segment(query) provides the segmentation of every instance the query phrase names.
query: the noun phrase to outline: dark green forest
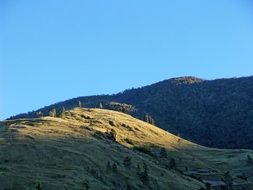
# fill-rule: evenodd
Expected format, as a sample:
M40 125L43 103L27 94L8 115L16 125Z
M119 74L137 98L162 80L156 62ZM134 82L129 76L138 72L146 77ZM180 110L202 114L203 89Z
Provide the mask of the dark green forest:
M154 124L174 134L205 146L221 148L246 148L253 149L253 77L247 77L226 79L210 80L204 80L193 77L181 77L167 80L143 87L134 89L130 89L120 93L112 95L105 95L80 97L57 103L32 112L11 117L11 119L20 118L35 117L46 116L55 111L59 115L62 111L70 109L74 107L82 107L91 108L95 107L115 110L127 113L133 116Z

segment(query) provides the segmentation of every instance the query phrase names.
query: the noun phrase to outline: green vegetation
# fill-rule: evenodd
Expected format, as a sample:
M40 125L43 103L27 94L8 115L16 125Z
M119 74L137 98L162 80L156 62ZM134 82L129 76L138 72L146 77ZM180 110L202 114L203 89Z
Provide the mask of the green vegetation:
M130 114L136 117L153 124L155 120L156 125L174 134L180 134L181 137L188 139L199 144L211 147L226 148L242 148L253 149L253 140L252 136L253 132L253 77L238 78L214 80L204 80L193 77L181 77L163 81L152 85L136 89L131 89L115 95L93 96L76 98L46 107L30 113L18 115L12 118L28 118L45 116L54 108L58 111L64 106L67 110L76 107L78 101L85 103L87 108L97 107L102 102L104 109L110 109Z
M52 117L56 117L57 113L56 114L56 109L54 108L49 112L49 116Z
M78 107L82 108L80 107L82 107L82 102L80 101L78 101Z
M126 114L109 110L76 108L65 112L65 117L44 117L27 119L9 120L0 123L0 183L2 189L44 189L48 190L63 189L75 190L88 189L94 189L109 190L113 189L150 190L197 190L205 188L206 180L218 181L223 179L229 187L235 183L246 189L253 189L253 165L248 165L248 158L253 152L249 150L222 150L203 147L180 138L150 124L134 118ZM108 122L113 120L113 125Z

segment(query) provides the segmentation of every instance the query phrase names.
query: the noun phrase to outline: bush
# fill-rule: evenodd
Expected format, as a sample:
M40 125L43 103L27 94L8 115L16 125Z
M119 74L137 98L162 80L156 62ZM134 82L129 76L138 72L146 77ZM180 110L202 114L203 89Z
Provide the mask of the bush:
M116 126L115 122L111 120L109 120L109 124L114 127L115 126Z
M56 110L55 108L54 108L49 112L49 116L52 117L56 117L56 113L57 115Z
M141 170L139 163L137 166L137 174L142 182L144 183L148 183L149 179L149 171L146 163L143 163L143 169Z
M125 141L126 142L129 144L134 145L134 142L130 139L126 138Z
M128 168L130 168L132 163L131 160L131 158L127 156L127 158L126 156L123 162L123 165Z
M110 129L112 130L108 131L105 133L107 138L111 140L116 141L116 135L117 135L115 130L114 129Z
M253 164L253 160L250 155L247 155L247 161L248 165L252 165Z
M163 146L160 150L160 157L163 158L167 158L167 153L165 148Z
M135 146L134 149L135 150L136 150L143 153L147 154L153 157L155 157L155 156L151 151L149 147L142 146L144 147L139 146Z
M174 158L171 158L170 161L169 165L169 169L176 169L176 162Z

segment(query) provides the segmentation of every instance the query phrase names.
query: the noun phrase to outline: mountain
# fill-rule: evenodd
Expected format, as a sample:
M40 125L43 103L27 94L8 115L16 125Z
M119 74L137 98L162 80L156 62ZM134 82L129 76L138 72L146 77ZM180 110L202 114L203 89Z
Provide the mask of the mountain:
M50 190L61 189L82 190L80 189L123 190L196 190L205 189L205 183L215 186L223 185L241 189L253 189L253 150L223 150L204 147L190 142L143 121L134 118L124 113L102 109L93 109L75 108L61 113L60 117L47 117L7 120L0 123L0 189L20 190L25 189Z
M127 90L121 93L113 95L107 95L83 97L79 97L52 105L26 114L22 114L12 117L12 119L18 118L33 117L44 115L48 115L51 109L55 108L58 113L63 109L61 108L70 109L79 105L89 108L92 107L99 107L100 103L104 108L122 111L140 119L154 121L157 126L179 136L199 144L210 147L225 148L240 148L253 149L253 77L247 77L226 79L210 80L205 80L194 77L181 77L167 80L154 84L140 88Z

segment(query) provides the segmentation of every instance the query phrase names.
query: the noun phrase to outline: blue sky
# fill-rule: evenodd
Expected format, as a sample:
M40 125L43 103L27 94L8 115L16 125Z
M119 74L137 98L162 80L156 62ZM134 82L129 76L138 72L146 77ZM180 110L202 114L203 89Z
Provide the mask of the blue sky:
M197 0L159 1L139 0L115 1L94 0L90 1L80 0L67 1L57 0L45 0L41 1L27 0L0 0L0 119L23 112L30 111L63 100L79 96L98 94L109 94L118 92L130 87L138 87L173 77L191 75L207 79L248 76L253 74L253 4L248 0L213 0L209 1Z

